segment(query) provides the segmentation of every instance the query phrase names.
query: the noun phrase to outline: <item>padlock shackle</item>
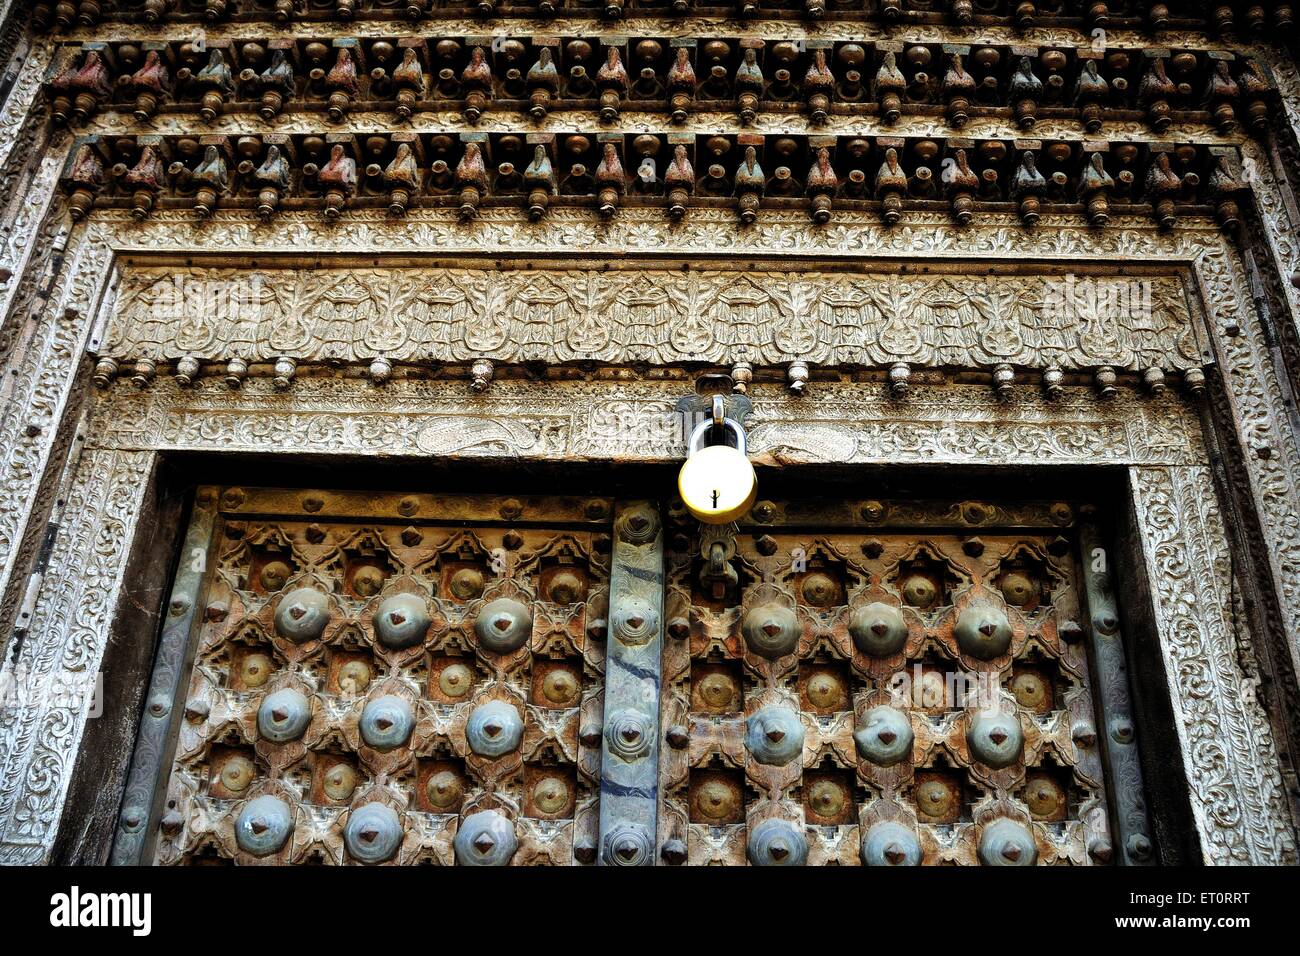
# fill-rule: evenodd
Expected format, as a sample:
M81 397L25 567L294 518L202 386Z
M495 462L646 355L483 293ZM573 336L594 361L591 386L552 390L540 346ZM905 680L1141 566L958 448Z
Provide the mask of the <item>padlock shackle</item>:
M698 450L705 436L715 425L714 419L710 418L699 423L692 431L687 447L688 456ZM743 427L733 419L724 417L721 421L722 428L732 430L736 436L736 449L747 456L747 441Z

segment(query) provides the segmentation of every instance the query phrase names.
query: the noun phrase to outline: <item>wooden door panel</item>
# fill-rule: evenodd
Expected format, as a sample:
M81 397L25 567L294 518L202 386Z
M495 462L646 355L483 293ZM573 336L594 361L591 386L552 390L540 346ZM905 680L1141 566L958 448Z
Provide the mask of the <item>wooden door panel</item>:
M1113 860L1114 851L1080 590L1075 510L1063 503L1004 508L973 502L760 502L715 563L708 560L717 540L685 521L670 539L668 609L670 639L665 647L661 715L671 745L662 750L660 840L677 863L706 864L1094 864ZM1126 781L1126 805L1141 806L1140 775Z
M599 817L600 739L611 503L603 499L389 496L205 488L220 499L184 701L153 860L160 863L470 863L569 864L593 857Z

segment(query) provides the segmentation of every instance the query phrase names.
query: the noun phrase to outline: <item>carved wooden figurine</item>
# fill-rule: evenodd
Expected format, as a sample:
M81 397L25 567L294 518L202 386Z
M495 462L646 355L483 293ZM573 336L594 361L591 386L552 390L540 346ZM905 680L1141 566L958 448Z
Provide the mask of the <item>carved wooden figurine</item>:
M340 47L334 64L324 78L324 85L328 92L327 107L327 116L330 122L338 123L342 121L356 98L360 95L359 82L356 63L352 50L348 47Z
M626 186L626 178L618 151L613 143L605 143L603 150L603 154L595 172L595 183L598 190L598 211L603 218L610 218L615 214L620 199L624 193Z
M1021 129L1028 130L1033 128L1036 122L1038 105L1043 96L1043 83L1034 72L1031 57L1025 56L1020 58L1018 65L1009 83L1008 96L1016 119Z
M492 73L482 46L475 46L471 52L470 60L461 75L461 84L465 99L465 104L462 112L467 122L478 123L482 116L488 109L492 94Z
M755 120L764 89L764 77L757 61L757 50L751 47L745 50L741 64L737 67L734 82L739 117L743 125L752 125Z
M141 150L138 160L133 167L124 173L122 180L123 185L131 191L132 214L135 219L144 219L154 207L159 193L166 184L166 172L162 161L152 146L146 144Z
M188 67L178 71L178 78L192 79L192 85L201 92L199 115L206 123L212 123L222 111L226 100L234 94L234 79L224 54L220 48L212 48L207 64L190 77Z
M596 84L599 91L600 119L601 123L616 123L619 117L620 103L628 95L629 79L617 46L609 46L607 50L607 59L597 72Z
M1209 178L1207 186L1210 197L1215 202L1215 217L1225 231L1236 232L1240 225L1240 213L1236 196L1245 189L1245 185L1235 171L1226 156L1219 156Z
M838 187L838 178L831 165L829 148L823 146L818 148L815 160L808 174L806 188L810 201L810 209L813 221L820 225L830 221L832 200Z
M873 81L874 95L880 107L882 122L891 125L897 123L901 116L902 98L907 88L907 83L901 71L896 64L896 55L891 51L887 51Z
M1228 60L1214 60L1214 69L1209 78L1204 96L1204 108L1211 112L1216 126L1221 135L1227 135L1234 131L1238 124L1233 104L1240 97L1240 89L1230 74Z
M104 171L103 164L93 147L85 143L78 149L70 169L64 181L71 190L71 195L68 202L69 214L74 221L79 221L85 218L94 202L95 195L104 187Z
M941 92L946 104L946 114L951 125L957 128L965 126L969 118L970 101L976 90L975 80L965 71L960 54L952 54L941 84Z
M420 184L420 171L410 144L402 141L398 146L393 159L383 171L383 182L388 190L389 214L395 217L404 215L418 191Z
M1097 152L1091 155L1083 170L1078 186L1079 199L1086 204L1088 220L1093 226L1105 226L1109 220L1109 196L1115 187L1114 181L1105 169L1103 153Z
M287 99L294 95L295 81L292 65L288 59L284 50L278 48L271 51L270 60L265 70L255 74L251 68L240 72L242 81L260 90L258 113L265 120L271 120L281 112Z
M955 155L953 164L945 172L946 190L951 203L954 217L959 224L968 225L973 217L974 194L979 188L980 180L969 167L966 150L958 149Z
M1035 154L1027 150L1022 153L1021 162L1013 176L1010 187L1010 195L1013 201L1017 202L1021 219L1028 227L1038 222L1043 197L1048 188L1046 179L1037 168Z
M896 149L891 147L886 150L884 161L877 173L875 184L875 192L882 204L882 218L886 225L895 225L901 218L904 197L907 193L909 185L908 179L899 163Z
M266 158L250 175L251 181L258 188L256 213L262 221L268 221L289 189L291 177L289 166L278 145L272 144L267 147Z
M1145 109L1150 127L1158 133L1164 132L1172 122L1170 101L1177 95L1177 86L1168 76L1164 58L1158 57L1152 59L1139 84L1137 97L1139 105Z
M669 217L675 221L680 220L685 215L687 203L695 185L695 173L684 145L678 144L674 147L674 155L664 177L669 203Z
M330 222L338 219L348 199L355 194L358 180L356 160L347 154L343 144L337 143L332 146L329 160L322 166L317 174L317 183L323 194L324 202L323 214Z
M460 193L460 217L462 221L468 221L476 216L479 203L489 192L488 174L481 153L479 144L474 142L465 143L464 154L455 171L455 184Z
M108 100L111 94L111 81L101 55L95 50L86 50L80 67L70 66L55 78L52 84L58 92L55 114L76 125L82 125L99 110L100 106Z
M746 146L744 157L735 175L735 190L739 215L742 224L751 224L756 220L761 199L765 189L765 175L758 162L755 146Z
M157 50L150 50L146 55L145 62L135 73L123 78L119 81L128 94L134 96L134 105L133 116L137 121L145 122L154 116L160 103L170 92L170 78L169 73L162 61Z
M229 189L229 174L225 158L220 148L215 145L208 145L199 164L191 171L179 163L174 164L173 175L179 174L182 185L192 186L195 190L193 209L200 218L208 218L215 209L219 200Z
M808 104L810 121L815 125L824 125L828 119L831 99L835 86L835 79L827 63L825 49L819 48L814 51L813 60L804 78L804 91Z
M1101 128L1103 113L1103 104L1110 94L1109 84L1099 72L1096 60L1088 59L1080 73L1075 87L1074 104L1080 111L1080 116L1086 131L1095 132Z
M401 119L409 120L417 104L425 95L425 79L423 67L417 51L409 46L403 53L402 61L394 71L392 77L396 90L396 113Z
M529 112L532 118L539 121L545 118L550 108L551 102L559 93L559 75L552 59L552 53L550 47L542 47L539 52L539 60L529 69L526 80L529 91Z
M1156 154L1149 168L1146 184L1146 194L1153 207L1153 214L1162 228L1171 228L1176 221L1174 203L1183 186L1182 179L1171 169L1169 152L1161 152Z
M670 118L673 123L679 124L685 123L697 89L697 81L693 66L690 61L688 47L679 47L673 64L669 69L665 79L665 85L669 95Z
M535 149L533 158L523 174L524 187L528 192L528 213L531 220L536 221L542 217L549 205L550 198L558 193L558 186L556 176L546 146L539 143Z

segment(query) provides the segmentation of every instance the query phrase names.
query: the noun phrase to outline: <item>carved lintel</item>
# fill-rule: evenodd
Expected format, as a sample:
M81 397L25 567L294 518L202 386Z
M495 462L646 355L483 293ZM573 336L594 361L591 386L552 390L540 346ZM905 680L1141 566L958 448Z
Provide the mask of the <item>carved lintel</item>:
M760 368L783 367L792 393L803 394L811 368L897 368L890 383L901 393L900 361L914 370L937 367L983 371L1059 367L1070 372L1099 369L1099 392L1112 395L1117 372L1133 377L1155 368L1178 373L1201 364L1191 307L1174 270L1122 279L1082 268L1075 272L1046 269L991 272L970 261L947 264L927 275L901 275L874 269L845 273L825 266L768 260L743 269L703 263L684 273L652 259L627 257L606 268L575 268L571 261L469 261L450 269L421 266L292 268L273 264L261 269L189 268L180 282L176 266L128 267L100 356L129 369L143 360L170 364L187 354L214 365L240 358L267 365L351 364L366 370L378 354L391 364L436 362L471 366L475 390L487 388L494 365L541 361L549 365L710 362L727 368L738 361ZM677 300L694 303L688 310L669 307ZM274 372L283 386L294 377ZM896 343L908 346L907 356L897 354Z

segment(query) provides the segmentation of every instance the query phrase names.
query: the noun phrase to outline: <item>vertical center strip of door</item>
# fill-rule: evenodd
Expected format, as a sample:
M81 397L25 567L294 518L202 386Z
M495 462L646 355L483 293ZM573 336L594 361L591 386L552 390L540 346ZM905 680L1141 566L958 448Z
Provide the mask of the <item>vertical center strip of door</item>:
M606 662L600 805L600 861L601 865L653 865L657 807L659 707L663 627L664 556L662 527L657 505L648 501L621 502L616 510L609 592L609 633Z

